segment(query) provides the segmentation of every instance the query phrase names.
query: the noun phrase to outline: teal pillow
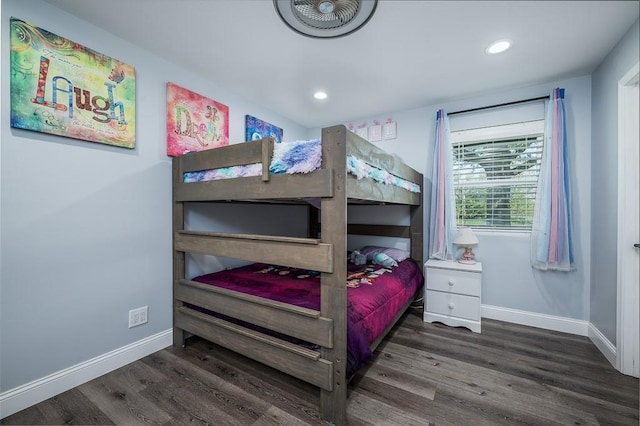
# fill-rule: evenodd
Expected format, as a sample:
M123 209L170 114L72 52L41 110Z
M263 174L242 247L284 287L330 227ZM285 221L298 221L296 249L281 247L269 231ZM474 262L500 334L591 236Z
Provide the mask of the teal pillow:
M363 254L369 258L367 259L372 259L374 254L379 253L383 253L387 255L393 259L397 262L401 262L410 257L410 253L406 251L401 249L385 247L377 246L366 246L359 251Z
M380 253L375 253L372 257L373 263L376 264L389 268L392 267L397 267L398 263L392 258L386 254L384 253L378 252Z

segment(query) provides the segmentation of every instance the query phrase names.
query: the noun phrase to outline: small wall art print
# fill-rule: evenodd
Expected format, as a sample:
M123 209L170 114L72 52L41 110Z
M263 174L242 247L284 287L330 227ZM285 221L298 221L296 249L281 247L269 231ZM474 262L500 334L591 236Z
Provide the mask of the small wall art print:
M127 148L135 148L136 110L135 70L132 66L13 17L10 21L11 33L11 48L10 57L11 127L23 129Z
M167 117L166 121L167 133L167 156L179 156L189 152L201 151L227 145L229 144L229 108L225 105L172 83L167 83Z
M264 137L274 137L277 143L282 142L283 136L283 129L264 121L250 115L245 116L246 141L253 141L262 139Z

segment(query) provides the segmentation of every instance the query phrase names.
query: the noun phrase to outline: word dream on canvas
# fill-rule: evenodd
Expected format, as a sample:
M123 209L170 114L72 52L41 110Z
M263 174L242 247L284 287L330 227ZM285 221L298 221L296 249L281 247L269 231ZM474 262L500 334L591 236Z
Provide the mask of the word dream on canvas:
M167 133L167 156L179 156L189 152L195 152L229 145L229 110L228 106L173 83L169 82L167 86L167 115L166 119Z

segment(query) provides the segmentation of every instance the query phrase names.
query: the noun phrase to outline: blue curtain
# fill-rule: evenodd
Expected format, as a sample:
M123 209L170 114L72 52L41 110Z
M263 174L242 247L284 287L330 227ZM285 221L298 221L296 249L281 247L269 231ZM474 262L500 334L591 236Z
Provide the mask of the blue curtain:
M436 123L435 142L432 178L430 221L429 257L442 260L453 260L453 240L456 230L456 219L452 173L453 163L448 116L444 110L439 110L436 115Z
M566 119L564 99L564 89L556 88L551 93L550 100L546 106L545 129L545 142L537 188L536 201L531 238L531 263L534 268L545 270L570 271L575 269L572 235L571 196L570 189L566 126Z

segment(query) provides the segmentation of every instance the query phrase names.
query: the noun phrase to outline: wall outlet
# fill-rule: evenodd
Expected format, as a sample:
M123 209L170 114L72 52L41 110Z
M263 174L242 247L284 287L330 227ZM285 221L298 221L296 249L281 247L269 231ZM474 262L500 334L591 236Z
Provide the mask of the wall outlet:
M148 322L148 306L144 306L139 308L130 310L129 313L129 328L144 324Z

